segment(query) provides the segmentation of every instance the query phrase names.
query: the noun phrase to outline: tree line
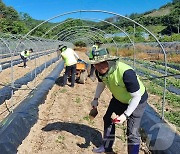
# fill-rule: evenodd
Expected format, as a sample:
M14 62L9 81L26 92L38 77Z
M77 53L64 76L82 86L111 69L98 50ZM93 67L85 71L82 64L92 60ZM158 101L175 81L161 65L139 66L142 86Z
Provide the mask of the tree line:
M158 10L153 10L140 14L134 13L126 17L130 18L150 29L153 33L157 35L163 41L173 41L180 40L180 36L179 32L180 26L180 16L179 18L180 10L180 4L179 0L173 0L172 3L169 3L163 6ZM36 20L31 17L26 13L19 13L12 7L8 7L0 0L0 32L14 34L21 34L23 35L30 31L33 28L42 22L44 22L40 20ZM90 25L106 32L107 33L117 33L118 29L115 27L104 22L96 22L88 21L77 19L67 19L64 24L61 24L48 33L45 37L47 38L51 38L59 33L65 29L69 27L76 26L86 26ZM127 20L118 16L114 16L105 20L123 28L127 32L131 34L134 30L134 24ZM60 23L55 23L47 22L41 26L31 33L31 35L36 36L41 36L46 33L49 29L55 26ZM154 16L150 15L154 12L157 12L163 9L168 9L169 7L170 13L163 15L162 13L158 16ZM141 35L142 29L137 26L136 29L136 33L135 33L137 41L142 41L142 37ZM126 41L128 38L122 38L115 36L116 41Z

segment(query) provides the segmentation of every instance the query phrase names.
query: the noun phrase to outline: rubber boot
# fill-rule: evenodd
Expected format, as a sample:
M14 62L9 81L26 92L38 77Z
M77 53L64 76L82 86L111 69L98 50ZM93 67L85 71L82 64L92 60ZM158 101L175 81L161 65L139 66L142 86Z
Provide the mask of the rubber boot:
M105 151L105 149L103 145L99 146L101 147L95 148L93 149L93 153L104 153Z
M140 145L136 144L138 145L128 145L128 154L139 154L139 149Z

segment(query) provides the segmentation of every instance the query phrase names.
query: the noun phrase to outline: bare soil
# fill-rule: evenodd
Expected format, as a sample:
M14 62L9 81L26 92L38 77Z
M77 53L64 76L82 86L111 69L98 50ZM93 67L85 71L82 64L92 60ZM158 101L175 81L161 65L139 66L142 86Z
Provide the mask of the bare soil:
M76 83L74 89L69 86L61 87L60 85L62 81L63 72L62 72L53 87L49 92L46 99L45 103L39 106L39 118L37 122L31 129L28 136L24 139L22 143L18 148L18 154L58 154L62 153L67 154L91 154L94 147L101 145L101 135L103 131L103 120L102 118L106 111L109 101L111 98L111 94L108 89L103 92L99 101L98 109L99 113L95 119L91 122L88 116L91 107L90 103L93 99L97 81L93 82L89 77L85 84ZM116 125L116 140L113 148L116 153L121 154L127 154L127 148L125 131L126 127L124 123L123 125ZM45 76L55 67L57 63L55 63L41 74L37 78L36 84L34 84L34 81L21 88L33 87L32 88L42 81ZM14 103L22 101L22 95L26 96L28 93L24 90L18 90L15 94L16 99ZM16 78L23 76L25 72L30 70L28 68L26 69L15 66L14 68L18 74L16 74ZM1 82L8 82L5 80L5 76L10 75L10 69L7 69L1 77ZM87 60L87 56L82 52L77 52L81 59ZM148 153L144 144L141 147L140 154ZM1 104L0 109L2 112L2 105Z

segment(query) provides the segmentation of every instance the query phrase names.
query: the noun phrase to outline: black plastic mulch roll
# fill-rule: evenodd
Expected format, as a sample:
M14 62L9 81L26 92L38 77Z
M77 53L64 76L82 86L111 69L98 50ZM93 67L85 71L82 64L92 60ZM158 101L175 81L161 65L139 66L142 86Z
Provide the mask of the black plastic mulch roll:
M146 137L147 135L147 143L148 141L150 151L154 154L179 154L180 152L180 136L171 129L167 123L162 120L161 119L159 115L155 112L153 108L152 108L148 105L141 121L141 126L144 131L145 135Z
M37 86L36 90L32 91L26 99L19 104L16 108L13 113L12 113L5 119L0 123L0 153L3 154L16 154L18 146L22 143L23 139L27 136L30 131L31 127L35 124L38 118L38 106L44 102L46 98L46 96L49 91L53 86L61 71L62 71L64 67L64 63L65 62L61 61L60 62L52 72L49 76L47 76L39 86Z
M50 66L50 65L58 60L57 56L56 58L52 58L54 59L48 61L47 63L46 61L46 66L45 68L45 64L43 64L38 67L31 72L26 74L26 75L19 79L17 79L14 83L14 87L16 87L12 90L14 91L18 90L18 88L19 88L23 85L25 85L29 82L33 80L35 77L35 75L37 75L41 73L44 69ZM6 100L10 99L11 97L11 95L12 87L9 85L6 86L0 89L0 105Z

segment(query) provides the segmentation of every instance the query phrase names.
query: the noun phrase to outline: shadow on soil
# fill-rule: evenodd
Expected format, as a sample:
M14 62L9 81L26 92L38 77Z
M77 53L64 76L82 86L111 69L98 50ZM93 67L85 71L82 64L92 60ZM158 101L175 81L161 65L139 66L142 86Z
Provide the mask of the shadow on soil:
M60 77L56 79L55 84L57 84L59 86L63 86L63 76L60 76Z
M77 145L81 148L88 148L86 147L90 146L90 142L97 147L103 144L100 142L102 141L102 137L100 132L95 129L85 125L81 124L74 123L60 122L54 122L56 123L51 123L46 126L43 128L41 129L44 131L51 131L55 130L62 131L66 131L76 136L77 135L81 137L85 138L85 143L77 143Z
M63 76L60 76L60 77L56 79L55 84L62 87L63 85ZM69 75L67 81L68 79L68 81L67 85L70 86L71 84L70 85L71 79ZM81 84L83 83L79 83L77 80L77 78L75 82L77 84Z
M18 67L25 67L23 65L19 65Z

